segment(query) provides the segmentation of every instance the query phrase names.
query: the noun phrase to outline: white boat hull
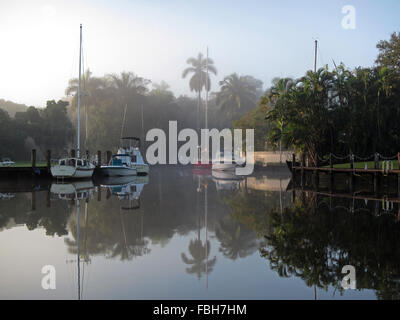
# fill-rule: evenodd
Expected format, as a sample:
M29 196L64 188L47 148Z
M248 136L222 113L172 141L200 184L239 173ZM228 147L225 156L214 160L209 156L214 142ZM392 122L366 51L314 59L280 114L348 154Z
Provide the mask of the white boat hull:
M135 167L127 167L107 166L102 166L101 169L102 173L106 176L112 177L123 176L133 176L137 174L137 171Z
M51 185L50 192L57 194L72 194L78 192L87 190L95 188L94 187L93 183L90 179L89 181L84 181L72 183L59 183L61 184L54 183Z
M92 177L94 170L94 168L82 168L70 166L63 166L57 165L52 167L51 168L51 173L53 177L58 178L83 178L88 178Z
M237 164L233 163L230 164L226 163L213 163L212 166L212 170L221 171L234 171L237 166Z

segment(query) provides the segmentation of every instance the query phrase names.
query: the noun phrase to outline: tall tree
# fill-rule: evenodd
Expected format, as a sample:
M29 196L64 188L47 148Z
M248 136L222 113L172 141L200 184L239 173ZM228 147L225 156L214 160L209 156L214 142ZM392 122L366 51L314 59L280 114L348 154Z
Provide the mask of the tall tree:
M287 124L285 117L284 106L285 102L284 98L295 85L295 81L291 78L273 78L273 84L271 88L267 91L266 95L266 99L261 102L263 104L269 104L272 109L270 114L274 114L276 120L274 124L275 124L271 129L271 134L276 135L279 140L280 157L280 161L282 164L282 138L285 133L285 128Z
M186 78L187 75L192 74L192 77L190 78L189 85L191 91L195 91L198 95L197 121L197 129L199 129L199 124L201 97L201 93L203 88L209 92L211 85L210 77L208 73L208 79L207 76L207 65L209 73L216 75L217 71L211 58L204 58L202 53L199 53L197 58L192 57L187 60L187 64L191 65L182 72L182 78Z
M238 117L255 108L258 96L257 95L257 91L259 87L258 83L253 80L254 78L247 76L239 76L236 72L222 79L219 83L221 87L219 92L217 92L216 98L216 102L220 107L222 112L229 116L231 122L236 117Z
M92 73L88 68L82 76L81 93L81 103L84 108L85 120L85 139L83 140L85 143L85 147L87 148L89 125L89 116L91 107L96 107L104 97L105 89L107 85L106 80L100 77L92 77ZM73 96L71 104L72 108L76 111L77 105L77 97L79 82L78 78L74 78L69 80L68 86L65 91L66 96Z
M383 66L392 69L397 70L395 71L400 72L400 32L394 32L391 36L390 41L384 40L380 41L377 45L379 52L376 62L379 66Z

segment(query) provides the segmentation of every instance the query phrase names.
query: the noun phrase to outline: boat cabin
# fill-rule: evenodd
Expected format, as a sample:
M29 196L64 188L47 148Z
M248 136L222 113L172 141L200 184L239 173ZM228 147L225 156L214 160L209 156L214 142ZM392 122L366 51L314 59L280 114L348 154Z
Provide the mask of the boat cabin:
M88 161L84 159L74 158L65 158L59 160L59 165L62 166L80 167L83 167L88 166Z

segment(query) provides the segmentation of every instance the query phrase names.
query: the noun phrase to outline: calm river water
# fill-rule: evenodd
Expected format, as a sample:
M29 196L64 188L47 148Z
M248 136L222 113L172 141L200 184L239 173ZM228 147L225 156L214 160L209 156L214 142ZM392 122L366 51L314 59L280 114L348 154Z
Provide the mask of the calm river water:
M189 168L161 168L152 168L149 176L74 183L65 185L21 183L11 189L3 180L0 196L0 299L7 299L371 299L398 299L400 295L400 228L397 204L361 199L351 199L308 193L286 191L290 178L289 171L278 169L266 171L245 179L221 174L213 175L211 171L194 171ZM343 290L340 283L345 275L341 273L344 265L353 265L356 269L356 290ZM42 268L47 265L54 266L56 273L56 290L43 290L42 285Z

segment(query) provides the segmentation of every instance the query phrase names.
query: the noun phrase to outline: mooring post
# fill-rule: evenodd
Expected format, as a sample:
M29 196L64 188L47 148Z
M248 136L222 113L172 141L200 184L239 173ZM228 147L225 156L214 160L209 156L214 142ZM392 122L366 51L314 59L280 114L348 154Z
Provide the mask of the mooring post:
M47 150L46 155L46 161L47 169L50 170L51 164L51 150Z
M315 179L315 183L317 191L318 191L319 183L319 168L320 166L319 157L317 154L316 164Z
M36 167L36 149L32 149L31 156L31 167L34 168Z
M106 164L109 164L111 160L111 151L107 151L106 154Z
M333 193L334 178L333 169L333 164L332 153L330 153L330 170L331 168L330 173L330 192Z
M75 149L72 149L70 152L70 156L71 158L75 158L76 157L76 153Z
M350 173L350 191L353 195L354 191L355 177L354 171L355 167L355 158L354 154L351 154L350 157L350 167L352 171Z
M96 163L97 167L100 167L102 163L101 160L102 157L101 156L102 152L101 154L101 151L97 151L97 165Z
M303 189L305 182L305 155L306 154L302 153L301 158L301 186Z
M397 190L398 196L400 199L400 176L398 173L397 178ZM399 208L400 210L400 206L399 204Z
M296 168L295 170L296 162L296 156L293 152L292 157L292 178L294 182L295 176L295 172Z
M399 151L397 155L398 161L398 168L400 171L400 153Z
M379 176L377 172L375 172L374 175L374 193L377 195L379 195L379 187L380 181ZM380 154L376 153L374 155L374 168L375 170L379 170L379 155Z

